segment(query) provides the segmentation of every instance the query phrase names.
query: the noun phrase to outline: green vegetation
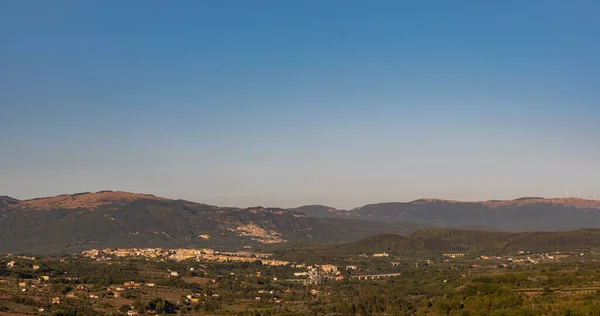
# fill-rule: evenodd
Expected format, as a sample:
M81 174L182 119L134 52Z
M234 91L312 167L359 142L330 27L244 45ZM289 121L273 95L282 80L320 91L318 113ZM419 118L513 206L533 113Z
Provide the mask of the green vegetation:
M284 259L295 261L308 253L313 258L330 258L342 255L370 254L380 252L384 252L400 256L414 256L432 258L438 257L443 253L468 253L472 255L500 255L522 250L534 250L538 252L568 251L585 252L600 250L600 229L586 229L564 232L555 232L511 233L447 229L432 229L434 230L417 231L407 235L381 234L353 242L338 244L330 244L300 248L300 252L288 251L282 251Z
M164 200L138 200L123 204L107 204L95 209L62 209L32 210L13 203L7 197L0 202L0 253L30 253L52 255L77 253L84 249L97 248L124 248L137 247L237 249L243 246L250 246L256 248L265 247L260 238L280 235L286 246L324 242L345 242L384 232L403 234L428 226L415 224L397 223L367 222L360 220L336 218L312 218L299 213L278 209L258 207L247 209L222 208L184 201ZM245 235L235 230L249 224L253 224L263 230L262 236ZM200 238L204 234L209 238Z
M13 256L0 258L0 311L16 313L37 313L40 308L50 315L122 315L134 311L140 314L243 315L534 315L600 315L600 267L596 263L600 258L593 250L582 253L563 251L559 261L554 255L538 254L534 248L524 253L504 247L493 250L507 253L503 258L482 259L472 253L456 259L443 258L440 251L446 249L430 241L439 238L457 242L466 237L479 239L480 245L471 240L477 247L490 243L494 244L507 237L501 233L464 232L448 230L436 230L403 237L384 235L330 248L321 247L322 257L315 257L315 247L278 253L282 257L295 257L300 266L264 266L257 262L225 262L167 261L143 258L102 260L74 257L42 257L34 258ZM293 274L309 269L308 265L321 260L337 266L340 278L325 277L318 283L304 285L291 280L301 278ZM388 246L390 257L375 257L359 253L364 250L378 251ZM404 249L406 244L417 244L425 250L405 255L393 249ZM342 247L359 247L347 254L325 252ZM397 275L383 278L356 279L362 275L386 275ZM587 236L591 231L578 231L566 235ZM531 258L539 261L517 261L521 258ZM171 276L170 271L178 271L178 276ZM416 243L417 237L428 242ZM532 239L535 245L540 239Z

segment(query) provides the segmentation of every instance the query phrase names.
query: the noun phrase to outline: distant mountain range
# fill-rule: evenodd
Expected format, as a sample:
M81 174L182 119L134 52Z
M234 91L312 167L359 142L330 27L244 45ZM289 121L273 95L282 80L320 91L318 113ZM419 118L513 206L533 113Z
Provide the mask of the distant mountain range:
M412 222L450 228L496 230L509 231L563 231L584 228L600 228L600 201L574 198L547 199L535 197L504 201L465 202L435 199L422 199L406 203L383 203L366 205L352 210L339 210L324 206L305 206L289 210L303 212L311 217L327 217L348 218L386 222Z
M174 200L151 195L123 192L101 191L56 196L21 201L7 196L0 196L0 253L46 253L74 252L91 248L124 247L206 247L227 249L254 248L270 244L284 244L288 245L347 242L381 233L406 234L414 231L438 227L503 231L560 231L600 227L600 201L577 199L546 199L534 197L507 201L464 202L433 199L423 199L405 203L387 203L373 204L346 211L325 206L313 205L290 209L257 207L245 208L221 207L180 200Z
M253 247L279 243L300 244L350 241L383 232L403 234L431 226L419 224L368 222L359 219L345 218L309 217L303 213L276 208L265 208L261 207L243 208L218 207L180 200L172 200L151 195L122 192L103 191L94 193L81 193L21 201L5 196L0 196L0 253L31 253L42 254L71 253L91 248L140 247L161 247L165 248L188 247L207 247L221 249L239 249L246 246Z

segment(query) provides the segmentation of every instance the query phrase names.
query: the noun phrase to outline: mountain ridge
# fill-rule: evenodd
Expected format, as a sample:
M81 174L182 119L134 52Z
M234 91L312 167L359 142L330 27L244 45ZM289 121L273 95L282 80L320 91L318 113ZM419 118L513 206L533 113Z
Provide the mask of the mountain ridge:
M600 227L600 201L575 198L551 198L525 197L512 200L495 200L470 202L436 199L420 199L409 202L390 202L369 204L346 211L324 212L320 209L301 207L296 209L304 210L310 216L329 217L356 218L373 221L395 222L393 221L420 223L449 228L471 228L495 230L520 231L540 230L557 231Z
M141 199L160 200L168 200L172 201L177 200L145 193L136 193L124 191L101 190L96 192L84 192L68 194L62 194L54 196L42 197L21 200L5 195L0 195L0 201L8 201L32 208L36 209L75 208L81 207L92 208L111 203L128 202ZM328 211L330 213L346 213L361 209L375 205L413 205L433 203L442 204L475 204L484 205L492 208L500 206L509 205L547 204L569 206L583 209L590 208L600 208L600 200L592 200L580 198L555 198L533 197L522 197L510 200L496 200L468 201L433 198L422 198L407 202L386 202L372 203L346 210L325 205L313 204L304 205L286 209L291 210L314 208ZM197 202L186 200L181 200L189 203L202 204ZM245 208L243 207L231 207L234 208Z
M84 193L16 202L7 198L1 200L7 202L0 205L0 253L35 253L40 254L73 253L92 248L104 248L135 247L239 249L243 247L260 247L270 244L299 244L348 241L382 232L403 233L430 227L422 224L369 222L360 219L342 218L309 217L303 213L277 208L251 207L247 208L220 207L180 200L174 200L147 195L122 192L102 191L94 193Z
M202 247L238 249L244 246L257 247L270 244L306 244L350 241L380 233L408 234L414 231L436 227L445 228L512 232L541 231L562 231L600 227L600 202L575 198L565 199L547 199L531 197L505 201L464 202L436 199L421 199L410 202L393 202L367 205L348 211L321 205L312 205L291 209L256 207L245 208L213 206L184 200L175 200L146 194L117 191L100 191L95 193L86 192L20 201L6 196L0 197L0 252L72 252L93 247Z
M105 205L126 203L144 199L153 200L170 200L170 199L159 197L149 194L134 193L122 191L116 191L104 190L96 192L86 192L70 194L64 194L48 197L43 197L24 200L20 200L12 199L16 201L13 205L14 208L24 208L36 210L69 209L76 209L80 208L95 209Z

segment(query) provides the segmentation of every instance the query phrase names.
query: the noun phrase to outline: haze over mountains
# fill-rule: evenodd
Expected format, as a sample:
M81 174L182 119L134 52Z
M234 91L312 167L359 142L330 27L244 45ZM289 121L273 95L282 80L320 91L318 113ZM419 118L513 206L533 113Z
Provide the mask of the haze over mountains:
M219 207L181 200L175 200L144 194L107 191L83 193L21 201L7 196L0 196L0 252L19 252L42 253L74 252L90 248L123 247L204 247L238 249L244 246L259 247L263 245L284 243L295 244L347 242L381 233L405 234L434 227L507 231L559 231L600 227L600 202L580 199L559 199L525 198L509 201L463 202L432 199L423 199L405 203L384 203L367 205L348 211L313 205L290 209L257 207L245 208Z
M394 222L398 221L428 224L440 227L500 230L509 231L560 231L587 228L600 227L600 201L574 198L547 199L536 197L504 201L466 202L436 199L422 199L405 203L399 202L370 204L347 211L323 206L307 206L296 208L291 210L303 212L309 216L351 218L373 221Z

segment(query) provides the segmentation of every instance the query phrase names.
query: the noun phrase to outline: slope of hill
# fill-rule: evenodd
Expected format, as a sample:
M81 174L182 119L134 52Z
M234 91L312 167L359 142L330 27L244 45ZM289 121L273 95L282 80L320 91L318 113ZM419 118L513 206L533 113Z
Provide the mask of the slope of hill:
M321 205L307 205L299 207L289 209L287 210L303 213L310 217L345 217L347 211L343 210L339 210L335 208Z
M395 234L380 234L348 243L324 245L313 247L308 247L295 252L307 256L353 255L386 252L392 255L406 256L419 255L440 255L444 253L458 253L498 255L522 250L540 252L600 250L600 229L585 229L561 232L527 232L515 233L480 231L448 229L434 229L430 230L418 231L403 236Z
M425 226L400 223L372 223L354 219L330 218L311 218L301 213L280 209L259 207L243 209L217 207L180 200L172 200L146 195L121 192L104 191L95 193L85 193L24 201L15 201L6 199L7 203L0 204L0 252L48 254L62 252L72 253L91 248L124 247L205 247L238 249L245 245L257 246L276 243L339 242L353 240L381 232L406 233Z
M600 227L600 201L574 198L564 199L546 199L533 197L506 201L465 202L433 199L423 199L405 203L383 203L367 205L345 212L306 212L311 216L321 216L351 218L355 218L373 221L396 222L410 222L428 224L440 227L470 229L480 229L514 231L560 231Z
M218 207L180 200L171 200L151 195L122 192L103 191L94 193L83 193L22 201L0 195L0 252L47 253L74 252L89 248L120 247L190 247L238 248L245 246L283 243L296 244L351 241L379 233L405 234L418 229L441 227L503 230L508 231L565 230L600 227L600 202L580 199L559 199L525 198L509 201L464 202L430 199L423 199L407 203L386 203L367 205L348 212L324 206L307 206L289 210L258 207L241 209ZM414 233L405 242L419 249L431 244L442 245L448 249L463 249L461 239L453 239L452 235L445 235L443 240L434 238L414 239L420 233ZM478 237L481 241L496 235L494 243L501 243L512 235L486 233ZM547 235L539 235L528 235L529 240Z
M10 197L8 196L0 196L0 208L5 207L18 203L18 200Z
M105 205L120 204L131 202L138 200L152 200L163 201L168 199L156 197L152 195L132 193L119 191L102 191L94 193L87 192L68 195L66 194L53 197L38 198L24 201L17 201L17 203L13 203L13 207L35 210L73 209L81 208L90 209L96 209Z

